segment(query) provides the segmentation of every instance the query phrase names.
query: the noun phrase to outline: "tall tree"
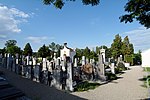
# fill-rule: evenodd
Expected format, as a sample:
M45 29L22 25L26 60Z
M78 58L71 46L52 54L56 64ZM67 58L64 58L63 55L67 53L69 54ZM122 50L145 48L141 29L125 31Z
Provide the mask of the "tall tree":
M39 48L38 53L39 56L43 58L45 58L49 56L50 56L51 52L49 49L49 47L45 46L45 43L43 46Z
M83 51L83 56L88 57L86 58L90 58L90 52L91 52L89 48L87 46Z
M16 47L17 41L15 40L8 40L8 42L7 40L5 44L6 48L6 52L11 54L11 55L15 56L16 53L20 54L21 52L21 48L17 46Z
M127 4L126 4L124 8L125 8L125 11L129 13L127 14L126 14L120 17L120 21L122 22L126 22L124 23L130 22L130 23L134 21L135 18L138 22L139 21L140 24L145 26L146 28L150 28L150 0L129 0Z
M25 56L32 56L32 49L30 43L27 43L25 46L23 53Z
M122 42L121 35L120 37L118 33L115 37L115 40L114 38L112 45L111 43L111 48L112 56L115 58L119 57L122 53L121 50L122 46Z

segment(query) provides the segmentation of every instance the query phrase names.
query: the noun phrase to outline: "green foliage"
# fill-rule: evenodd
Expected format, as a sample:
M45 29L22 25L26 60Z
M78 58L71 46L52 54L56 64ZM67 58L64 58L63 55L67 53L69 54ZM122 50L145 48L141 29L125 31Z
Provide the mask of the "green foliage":
M113 80L117 79L117 78L116 74L109 73L105 73L105 75L106 75L108 80Z
M114 39L112 44L111 45L111 49L112 53L111 51L113 57L115 58L119 57L122 53L121 49L122 47L122 42L121 35L120 37L118 33L115 37L115 39Z
M120 17L120 21L123 22L128 23L126 22L131 22L129 23L133 22L134 18L135 19L138 21L139 21L140 24L145 26L146 28L150 28L150 0L129 0L127 4L125 6L125 11L129 13L127 14L126 14Z
M133 58L134 61L135 66L136 65L140 65L142 63L141 52L140 50L139 52L134 54L134 60Z
M68 1L77 1L75 0L43 0L43 1L45 5L49 5L53 4L56 8L62 9L63 5L64 7L65 1L67 2ZM90 5L94 6L99 4L100 0L82 0L82 3L85 5Z
M125 60L124 58L125 62L132 64L131 65L135 64L134 63L133 58L133 55L125 55Z
M21 48L17 46L16 47L17 41L15 40L8 40L8 42L7 40L5 44L6 48L5 50L5 48L1 51L4 53L5 52L9 53L14 56L16 55L14 54L18 54L16 53L21 54Z
M7 47L14 46L18 43L17 42L16 40L10 40L6 41L5 46Z
M144 71L150 72L150 67L146 67L145 66Z
M53 41L49 46L50 49L52 53L51 52L52 56L53 57L54 57L54 53L56 53L56 57L59 57L60 55L60 51L62 48L62 46L58 44L55 44Z
M27 43L25 46L23 53L25 56L32 56L32 49L30 45L30 43Z
M98 83L89 83L88 81L84 81L86 82L83 82L77 85L74 89L74 91L80 92L83 91L87 91L91 89L95 89L97 87L101 85Z
M39 48L38 53L39 57L45 58L49 56L50 56L51 52L47 46L45 46L45 43L43 46Z
M117 67L115 69L116 74L117 74L123 71L127 70L127 69L123 63L121 62L119 62Z
M21 48L17 46L9 46L11 47L7 47L7 53L9 53L14 56L16 55L14 54L18 54L16 53L21 54Z

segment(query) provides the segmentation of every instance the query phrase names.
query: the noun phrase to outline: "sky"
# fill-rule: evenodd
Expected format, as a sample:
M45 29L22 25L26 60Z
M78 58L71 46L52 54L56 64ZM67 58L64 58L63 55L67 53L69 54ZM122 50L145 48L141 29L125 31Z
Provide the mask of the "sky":
M69 47L74 48L85 48L87 45L89 48L93 48L97 46L105 45L110 47L116 34L120 34L123 40L124 36L128 36L131 43L133 43L135 51L142 50L142 51L150 48L150 29L145 28L136 21L132 23L124 24L126 23L120 23L119 17L124 14L127 14L124 11L124 7L128 0L117 0L115 3L114 0L102 0L98 6L88 6L82 5L81 1L79 0L75 2L70 1L65 3L65 6L61 10L57 9L52 5L44 5L42 0L0 0L0 48L3 48L6 41L13 39L17 41L17 45L23 49L25 45L29 42L33 50L33 51L37 51L43 44L49 45L52 41L53 42L63 45L63 43L67 42Z

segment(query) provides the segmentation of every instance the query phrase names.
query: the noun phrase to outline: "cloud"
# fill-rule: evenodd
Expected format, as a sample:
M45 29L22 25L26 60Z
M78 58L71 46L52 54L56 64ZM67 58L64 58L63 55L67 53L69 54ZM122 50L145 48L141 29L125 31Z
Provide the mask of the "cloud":
M31 37L27 37L26 39L34 43L42 43L43 41L49 39L45 36L41 37L37 37L29 36Z
M123 33L122 36L129 36L129 39L131 43L133 43L136 53L138 50L142 50L142 51L150 48L150 29L147 29L143 27L139 27L138 29L132 30L128 32Z
M26 20L29 16L30 17L27 13L23 13L25 12L19 10L15 8L8 8L8 7L1 4L0 5L0 38L5 37L5 38L10 34L17 33L21 32L21 30L18 26L20 23L28 21Z

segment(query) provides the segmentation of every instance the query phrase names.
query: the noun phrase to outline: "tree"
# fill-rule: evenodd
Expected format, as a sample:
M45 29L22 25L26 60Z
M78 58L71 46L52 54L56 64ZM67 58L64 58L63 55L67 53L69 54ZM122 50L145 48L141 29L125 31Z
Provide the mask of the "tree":
M83 56L87 57L85 58L90 58L90 50L87 46L83 51Z
M43 0L43 1L45 5L49 5L53 4L56 8L62 9L63 5L64 7L65 1L77 1L75 0ZM99 4L100 0L82 0L82 3L85 5L90 5L94 6Z
M7 47L14 46L18 43L17 42L16 40L10 40L6 41L5 46Z
M54 53L56 53L56 57L59 57L60 55L60 48L61 50L62 46L58 44L55 44L53 41L49 46L50 49L52 53L52 57L54 57Z
M27 43L25 46L23 53L25 56L32 56L32 49L30 43Z
M43 58L45 58L49 56L50 56L51 52L49 49L49 47L45 46L45 43L43 46L39 48L38 53L39 56Z
M16 47L17 41L15 40L8 40L8 42L7 40L5 44L6 48L6 52L11 54L11 55L15 56L15 54L18 54L16 53L21 54L21 48L17 46Z
M127 14L126 14L120 17L120 21L123 22L128 23L126 22L131 22L129 23L133 22L134 18L135 19L138 21L139 21L140 24L145 26L146 28L150 28L150 0L129 0L127 4L125 6L125 11L129 13Z
M123 41L122 46L122 53L124 57L124 61L129 62L133 62L133 57L134 51L133 44L130 43L129 40L128 36L126 36Z
M111 51L112 55L114 58L118 58L122 53L121 50L122 46L122 42L121 35L120 37L118 33L115 37L115 39L114 39L112 44L111 45Z

